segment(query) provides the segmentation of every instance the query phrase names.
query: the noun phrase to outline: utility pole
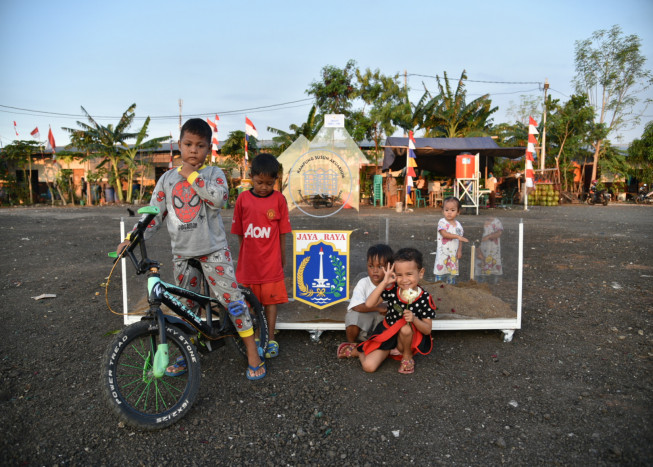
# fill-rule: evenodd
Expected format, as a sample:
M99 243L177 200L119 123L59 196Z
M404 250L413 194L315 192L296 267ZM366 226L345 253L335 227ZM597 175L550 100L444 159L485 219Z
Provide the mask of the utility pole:
M182 123L182 111L183 101L181 98L178 100L179 106L179 130L181 133Z
M540 169L543 170L545 169L546 147L546 129L547 107L547 92L549 87L549 83L547 78L545 78L544 89L544 108L543 123L542 140L542 144L540 162Z

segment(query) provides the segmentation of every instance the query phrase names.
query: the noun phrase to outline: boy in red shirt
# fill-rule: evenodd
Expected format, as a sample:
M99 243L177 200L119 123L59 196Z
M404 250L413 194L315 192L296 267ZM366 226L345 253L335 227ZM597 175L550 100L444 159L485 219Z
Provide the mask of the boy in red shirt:
M285 235L291 231L286 200L282 193L273 190L280 171L280 164L272 154L262 153L253 159L251 170L252 188L240 194L237 200L232 221L231 233L238 235L240 249L236 273L237 281L251 289L265 309L269 331L269 341L265 357L270 358L278 356L279 347L274 337L278 304L288 303L288 299L284 277L286 258Z

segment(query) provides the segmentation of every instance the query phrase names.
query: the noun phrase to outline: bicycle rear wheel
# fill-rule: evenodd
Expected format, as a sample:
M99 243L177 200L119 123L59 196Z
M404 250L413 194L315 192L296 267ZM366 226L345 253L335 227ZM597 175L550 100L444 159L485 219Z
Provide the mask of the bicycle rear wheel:
M169 358L171 365L180 357L186 361L186 373L176 376L168 376L164 374L160 379L153 376L153 360L157 347L160 342L157 321L148 320L136 323L124 329L109 346L105 354L101 377L101 383L104 393L111 408L124 423L147 430L155 430L169 426L185 416L193 404L198 394L201 373L198 353L184 333L174 326L166 324L166 337L169 348Z
M262 306L257 298L252 291L248 288L240 286L240 289L244 296L249 308L249 312L252 320L255 338L259 339L259 347L265 350L267 348L268 340L268 325L263 306ZM247 357L247 350L245 344L240 336L235 332L231 340L239 352L245 357Z

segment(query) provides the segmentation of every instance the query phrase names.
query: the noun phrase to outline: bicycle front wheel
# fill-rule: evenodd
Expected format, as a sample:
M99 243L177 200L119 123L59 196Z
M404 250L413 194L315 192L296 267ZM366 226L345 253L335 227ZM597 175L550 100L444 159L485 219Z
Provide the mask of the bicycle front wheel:
M154 430L163 428L173 424L188 413L198 394L201 373L198 353L184 333L174 326L166 323L166 337L169 348L169 359L171 364L182 358L186 364L186 373L156 378L153 373L154 355L160 342L157 321L148 320L136 323L124 329L109 346L104 357L101 378L101 383L106 397L111 408L124 423L146 430Z

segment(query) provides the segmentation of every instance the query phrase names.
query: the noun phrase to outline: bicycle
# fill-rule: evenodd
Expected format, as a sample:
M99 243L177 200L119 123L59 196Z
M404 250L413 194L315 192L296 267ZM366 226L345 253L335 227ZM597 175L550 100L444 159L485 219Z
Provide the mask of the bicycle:
M174 424L186 415L197 398L200 382L200 363L196 344L210 352L224 345L224 338L230 338L242 355L247 356L246 348L228 315L229 311L215 298L211 297L205 277L203 281L203 295L162 281L159 273L160 263L148 258L143 234L150 223L159 212L159 208L148 206L138 210L139 214L145 214L130 237L130 243L120 254L113 252L108 255L115 258L114 267L123 256L127 256L136 269L136 274L147 274L147 295L149 307L142 320L123 329L110 344L104 356L101 377L101 386L110 406L122 422L146 430L160 429ZM259 356L263 357L268 341L268 325L263 308L251 290L241 286L258 338ZM166 370L170 363L183 359L186 364L186 373L168 377ZM194 301L205 311L205 320L180 301L178 297ZM162 313L162 303L181 318ZM138 247L140 252L140 261L133 251ZM108 285L107 281L107 305L108 301Z

